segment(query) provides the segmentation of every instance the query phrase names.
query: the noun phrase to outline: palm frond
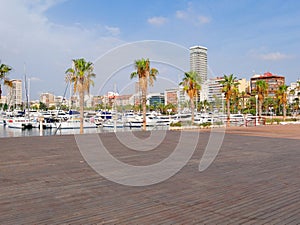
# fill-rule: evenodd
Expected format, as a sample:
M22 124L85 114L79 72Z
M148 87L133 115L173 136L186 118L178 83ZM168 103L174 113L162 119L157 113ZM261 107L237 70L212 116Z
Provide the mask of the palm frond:
M96 75L93 71L94 67L93 68L93 63L89 62L86 62L85 59L82 58L78 59L73 59L72 62L72 67L67 69L65 73L65 78L66 82L74 83L73 84L74 93L82 91L85 92L89 92L90 86L90 85L94 85L94 81L92 79L96 77Z

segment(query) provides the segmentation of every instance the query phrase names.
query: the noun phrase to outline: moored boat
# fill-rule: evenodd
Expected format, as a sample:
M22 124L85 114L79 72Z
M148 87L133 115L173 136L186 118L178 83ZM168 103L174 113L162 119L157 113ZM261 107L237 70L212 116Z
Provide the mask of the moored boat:
M78 118L71 118L66 121L64 121L56 123L56 128L59 129L79 129L80 127L80 119ZM96 124L89 121L84 120L83 127L84 128L97 128L97 126Z
M11 118L6 121L7 122L7 126L10 128L25 129L31 129L33 126L32 122L30 122L30 120L23 117L14 117L16 118Z
M113 119L109 119L109 120L104 121L102 125L104 129L105 128L115 128L113 127L119 128L123 128L124 126L123 122L119 120L114 121Z

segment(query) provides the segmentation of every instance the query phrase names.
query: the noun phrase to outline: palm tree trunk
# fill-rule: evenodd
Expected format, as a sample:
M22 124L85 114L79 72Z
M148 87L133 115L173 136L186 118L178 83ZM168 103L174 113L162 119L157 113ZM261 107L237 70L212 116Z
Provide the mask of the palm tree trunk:
M194 122L194 115L195 107L194 103L193 98L190 99L191 109L191 114L192 126Z
M82 87L81 87L79 95L80 107L80 134L83 134L84 130L83 129L84 113L84 91Z
M227 101L227 125L229 128L230 124L230 99L225 100Z
M286 104L283 104L283 121L285 121L286 117Z
M258 103L259 104L258 107L258 114L260 118L262 115L262 100L259 100Z
M142 93L142 105L143 121L143 129L145 132L146 128L146 105L147 99L146 100L147 87L147 79L146 77L142 77L140 81Z
M242 113L244 113L245 105L245 97L243 97L242 100Z

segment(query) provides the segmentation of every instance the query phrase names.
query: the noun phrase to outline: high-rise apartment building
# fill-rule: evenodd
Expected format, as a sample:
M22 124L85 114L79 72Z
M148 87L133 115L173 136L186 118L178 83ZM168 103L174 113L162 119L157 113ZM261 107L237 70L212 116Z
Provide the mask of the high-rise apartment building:
M221 99L223 98L222 94L222 90L223 86L220 82L224 80L224 78L222 77L217 77L215 78L210 78L207 83L208 84L208 88L207 93L208 91L207 98L208 102L213 102L217 100L215 99Z
M9 92L8 97L8 105L17 107L22 105L22 80L17 79L13 79L12 82L12 87Z
M53 94L49 93L42 93L40 96L40 102L44 103L47 107L48 107L55 104L55 96Z
M277 91L281 85L285 84L285 77L283 76L275 75L269 72L267 72L262 75L255 75L251 78L250 82L251 86L251 93L255 93L256 89L256 82L260 80L261 80L265 81L268 85L268 96L271 97L275 97Z
M207 81L207 49L206 47L198 46L192 46L194 47L190 47L190 71L192 71L196 72L201 79L201 83L203 83Z
M164 101L166 105L169 104L177 105L179 101L179 90L178 88L174 88L172 89L166 89L164 92L165 99Z

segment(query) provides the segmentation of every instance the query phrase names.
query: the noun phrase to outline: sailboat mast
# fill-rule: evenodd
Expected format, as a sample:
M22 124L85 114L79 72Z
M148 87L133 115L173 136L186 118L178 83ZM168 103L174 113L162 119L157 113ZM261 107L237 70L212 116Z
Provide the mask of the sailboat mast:
M29 118L29 102L28 91L28 87L26 71L26 65L24 62L24 79L25 95L26 99L25 112L25 114L27 110L27 114Z

